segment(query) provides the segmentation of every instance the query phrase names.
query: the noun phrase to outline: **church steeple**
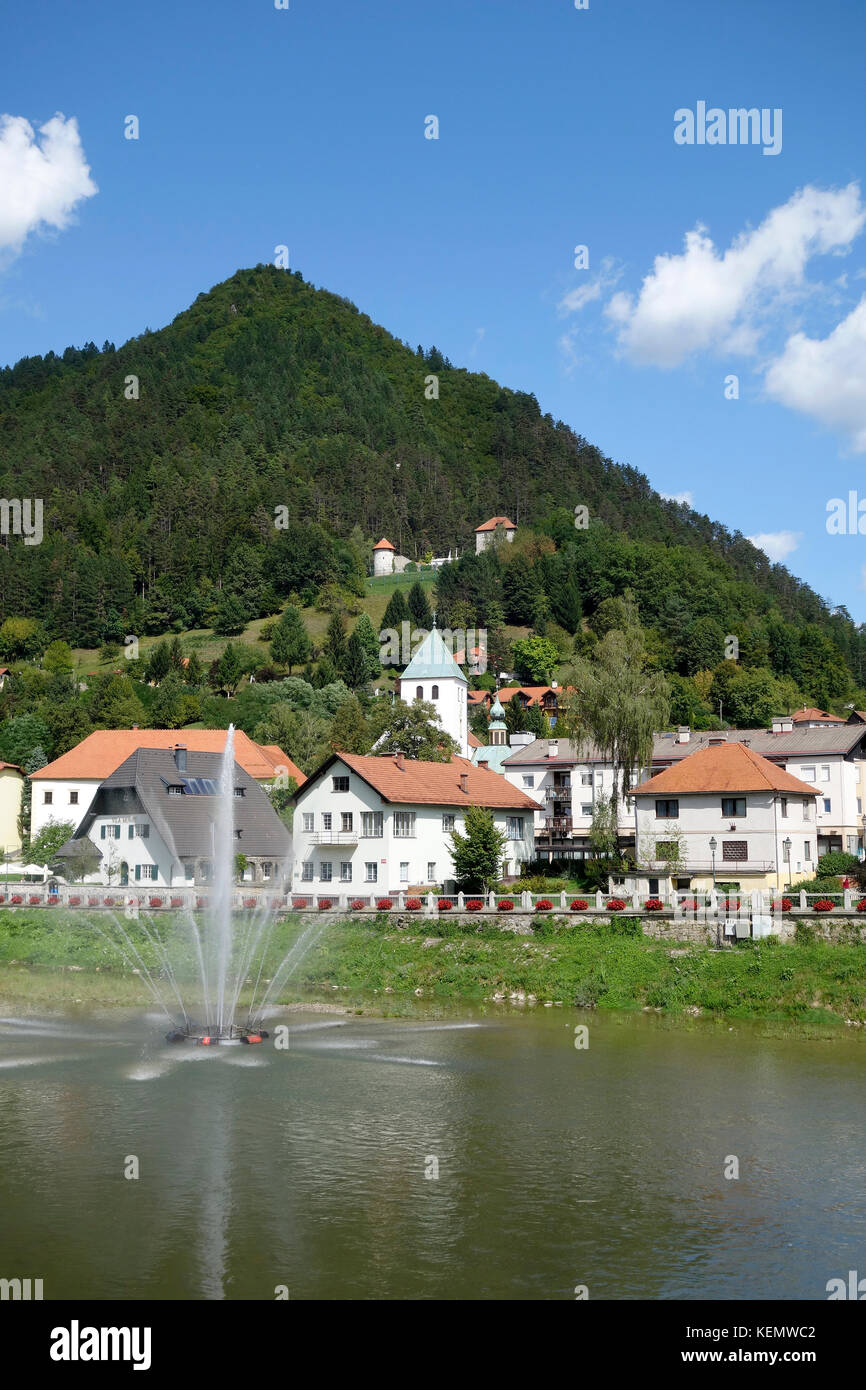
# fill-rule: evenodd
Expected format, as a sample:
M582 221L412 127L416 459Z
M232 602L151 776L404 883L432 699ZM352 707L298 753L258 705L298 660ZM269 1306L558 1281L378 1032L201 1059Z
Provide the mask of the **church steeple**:
M505 713L497 692L494 702L491 708L488 723L489 746L501 746L507 744L507 727L505 721Z

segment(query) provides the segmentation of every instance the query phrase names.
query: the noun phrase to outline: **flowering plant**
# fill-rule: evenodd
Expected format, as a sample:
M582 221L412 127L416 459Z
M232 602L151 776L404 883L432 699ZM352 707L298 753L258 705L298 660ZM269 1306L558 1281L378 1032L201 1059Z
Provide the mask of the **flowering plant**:
M451 899L447 898L438 898L437 907L440 912L452 910L453 904Z
M645 910L654 912L663 910L663 903L661 899L656 897L649 897L645 902Z
M376 908L380 911L388 911L392 909L393 903L390 898L382 898L376 900Z
M589 905L587 900L580 898L575 898L570 904L570 911L586 911Z
M328 910L332 908L334 902L329 898L319 898L318 903L318 910Z
M406 899L405 905L407 910L412 911L416 911L420 910L422 905L420 899L415 897L411 897Z
M509 899L503 899L497 902L497 911L503 912L506 911L512 911L514 908L514 902Z
M625 910L626 906L625 900L618 898L611 898L606 905L606 910L611 911L621 911Z
M472 912L482 911L483 905L482 900L473 898L465 901L464 905L466 910Z
M536 912L549 911L552 909L553 905L551 900L544 898L536 900L535 909Z
M832 899L826 898L821 898L812 903L812 910L819 913L830 912L834 910L835 904Z

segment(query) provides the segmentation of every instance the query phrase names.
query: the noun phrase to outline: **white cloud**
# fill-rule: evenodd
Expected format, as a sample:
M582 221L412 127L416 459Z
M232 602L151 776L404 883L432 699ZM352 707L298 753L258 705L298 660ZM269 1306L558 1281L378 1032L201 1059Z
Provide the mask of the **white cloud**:
M677 503L686 505L691 508L693 505L693 493L687 490L673 494L661 493L660 496L665 500L670 500Z
M769 365L765 378L765 389L771 398L790 408L812 417L822 424L847 435L855 452L866 452L866 295L848 316L824 339L813 339L800 332L789 338L781 355Z
M580 312L588 303L598 300L618 283L622 273L621 267L617 267L613 257L605 257L601 264L601 269L599 274L567 293L559 303L559 310L564 313Z
M763 533L747 537L750 542L759 549L763 550L770 560L776 563L782 563L798 546L803 533L785 530L774 533Z
M84 156L76 120L58 113L39 128L38 139L30 123L24 117L0 115L0 187L3 191L0 200L0 256L8 260L20 252L28 235L41 229L61 230L70 224L76 204L98 192Z
M703 225L686 234L683 254L656 256L652 272L644 280L637 298L622 292L615 294L605 310L618 329L618 343L636 362L665 367L676 366L694 352L710 350L754 353L761 333L760 317L772 306L802 289L806 265L813 255L845 252L866 223L866 211L855 183L840 190L821 190L808 185L772 211L757 228L740 233L725 252L719 253Z

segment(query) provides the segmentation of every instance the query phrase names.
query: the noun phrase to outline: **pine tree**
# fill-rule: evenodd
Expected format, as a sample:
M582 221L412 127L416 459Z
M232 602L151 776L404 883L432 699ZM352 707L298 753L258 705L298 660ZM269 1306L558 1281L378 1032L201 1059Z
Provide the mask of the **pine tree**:
M331 749L335 751L359 754L369 753L372 741L368 725L360 701L355 696L342 702L331 722L329 741Z
M228 642L219 660L218 674L221 687L232 695L240 681L242 674L242 664L240 655L237 649L237 644Z
M309 659L312 651L312 646L300 611L290 603L274 629L270 648L272 659L278 665L286 665L291 676L294 665L303 663Z
M338 674L342 673L347 657L347 643L344 623L340 614L333 613L329 622L324 647L324 653L331 662Z
M152 649L147 662L146 671L147 680L158 686L167 675L172 666L168 642L160 641Z
M432 627L432 612L425 592L420 582L416 581L409 591L407 603L409 614L412 621L417 628L428 630Z
M390 598L381 621L380 630L390 629L400 634L402 622L410 619L409 609L404 596L400 588L396 588Z
M451 832L452 854L455 876L459 889L471 892L488 891L491 885L499 878L506 838L504 833L496 829L492 810L468 804L464 816L465 836L456 830Z
M370 618L366 613L362 613L356 623L353 636L357 637L364 651L366 660L366 679L371 680L375 679L381 672L381 667L379 659L379 643Z
M346 683L351 689L357 689L365 685L368 679L368 658L363 643L355 630L348 641L346 656L343 666L343 676Z

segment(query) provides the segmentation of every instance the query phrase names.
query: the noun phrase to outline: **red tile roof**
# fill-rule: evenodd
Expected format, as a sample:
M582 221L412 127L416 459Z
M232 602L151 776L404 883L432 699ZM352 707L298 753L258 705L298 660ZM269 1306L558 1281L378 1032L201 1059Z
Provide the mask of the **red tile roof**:
M390 541L383 537L373 548L375 550L383 550L381 549L395 550L395 546Z
M469 748L478 748L483 746L480 740L470 731L467 736L467 740Z
M700 793L731 793L770 790L813 796L818 794L815 788L784 771L770 761L738 742L705 746L641 784L635 790L636 795L658 795Z
M309 779L311 783L339 760L377 791L385 801L400 804L465 805L533 811L538 809L537 802L507 781L501 774L474 765L467 759L455 757L446 763L403 759L401 766L396 756L367 756L339 753L329 760ZM461 781L465 774L467 791L462 791Z
M198 752L223 752L227 730L200 730L194 729L160 730L96 730L75 747L44 767L31 774L31 779L103 781L139 748L170 749L179 744ZM306 779L289 757L275 745L263 746L256 743L240 730L235 730L235 759L257 781L268 781L277 775L277 767L285 767L290 777L295 777L299 785Z
M489 530L494 530L496 527L501 525L510 530L517 530L516 526L507 517L501 516L496 516L475 528L476 532L485 532Z
M796 711L791 717L794 724L800 723L811 722L818 720L828 723L829 722L841 724L845 722L842 718L831 714L814 707L809 707Z

